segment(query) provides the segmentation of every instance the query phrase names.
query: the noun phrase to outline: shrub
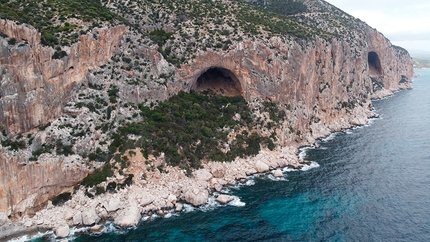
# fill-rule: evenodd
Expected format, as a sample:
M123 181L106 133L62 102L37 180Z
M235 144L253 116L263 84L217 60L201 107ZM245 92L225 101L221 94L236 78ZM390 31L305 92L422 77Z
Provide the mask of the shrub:
M68 192L60 194L52 199L52 204L55 206L59 206L63 205L66 201L70 200L72 197L70 192Z
M103 167L96 169L95 169L93 173L88 176L83 180L82 185L86 186L87 187L91 187L99 184L104 181L106 181L106 178L111 176L114 174L110 163L108 161Z

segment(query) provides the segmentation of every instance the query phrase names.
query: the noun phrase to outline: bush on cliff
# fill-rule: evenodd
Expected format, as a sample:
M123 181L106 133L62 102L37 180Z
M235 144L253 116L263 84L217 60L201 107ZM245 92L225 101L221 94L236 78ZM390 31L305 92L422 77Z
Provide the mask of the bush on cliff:
M128 123L113 136L114 140L111 144L111 148L118 148L123 153L129 148L140 147L146 158L150 154L157 156L164 152L167 165L179 166L185 169L201 167L201 160L226 161L231 161L238 157L252 156L258 154L261 145L268 146L273 149L274 143L267 137L261 137L257 132L242 132L233 139L229 137L229 133L241 130L253 130L254 124L247 102L240 96L231 97L214 95L210 93L206 94L193 92L189 93L181 92L179 94L151 109L139 104L144 120L140 122ZM140 137L136 142L126 138L130 135L136 135Z

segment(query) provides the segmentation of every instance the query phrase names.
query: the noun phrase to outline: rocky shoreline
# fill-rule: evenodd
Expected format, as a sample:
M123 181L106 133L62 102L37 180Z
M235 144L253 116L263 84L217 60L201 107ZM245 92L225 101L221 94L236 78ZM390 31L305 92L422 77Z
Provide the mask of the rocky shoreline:
M192 177L187 177L183 171L176 167L166 167L162 174L157 168L152 172L146 172L146 179L141 179L115 193L106 193L90 198L86 194L83 186L73 194L72 199L66 202L61 206L53 206L50 201L46 209L40 211L32 218L26 217L13 225L3 226L5 229L0 232L0 239L6 239L43 230L53 230L58 238L64 238L68 236L72 227L89 227L96 231L103 228L102 224L107 221L113 221L117 226L124 227L135 226L141 221L142 217L156 215L162 216L173 210L177 212L181 212L185 203L197 207L208 202L209 196L215 192L219 192L226 186L246 181L249 176L258 173L266 173L272 170L275 176L283 176L281 168L285 167L300 168L305 162L297 156L298 149L285 147L280 151L271 151L265 150L256 156L249 159L237 159L232 162L207 162L202 169L195 170ZM137 153L128 170L138 173L144 169L142 162L138 162L141 154ZM226 204L235 198L225 194L219 194L216 199L220 204ZM116 173L116 177L112 177L109 181L118 179L120 175Z

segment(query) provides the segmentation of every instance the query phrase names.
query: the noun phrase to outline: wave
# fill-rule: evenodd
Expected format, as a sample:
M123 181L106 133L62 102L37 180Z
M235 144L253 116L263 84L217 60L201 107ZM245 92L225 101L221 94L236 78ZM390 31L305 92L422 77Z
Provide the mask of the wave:
M298 158L304 159L306 157L308 149L309 150L314 149L314 147L306 146L307 147L303 147L298 150L300 151L298 155L300 157Z
M307 171L311 169L320 167L320 166L317 162L311 161L311 164L308 165L306 164L299 170L303 171Z
M266 176L267 178L268 179L272 181L287 181L289 180L284 177L276 177L272 174L270 174Z
M239 197L235 196L233 197L235 198L226 205L229 205L237 207L243 207L247 204L246 203L241 201Z
M217 202L215 197L214 196L210 196L207 203L199 207L199 210L205 212L210 211L218 207L223 206L218 202Z
M55 236L53 231L47 231L43 233L39 232L36 233L38 234L33 235L24 235L20 237L16 238L11 238L13 239L8 240L8 242L24 242L31 241L37 239L39 239L46 236L50 236L50 237L54 238Z
M326 142L334 139L339 133L340 132L334 132L332 133L328 136L322 139L323 142Z

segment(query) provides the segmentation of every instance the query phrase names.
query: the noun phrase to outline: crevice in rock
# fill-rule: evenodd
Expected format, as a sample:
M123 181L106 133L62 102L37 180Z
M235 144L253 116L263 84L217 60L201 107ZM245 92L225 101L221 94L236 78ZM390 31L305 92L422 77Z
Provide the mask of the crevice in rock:
M380 59L377 53L372 51L368 53L368 60L369 72L372 77L377 77L382 76L382 68Z
M242 89L239 81L235 75L228 69L216 67L212 67L199 76L197 80L194 84L191 89L200 92L207 92L211 91L219 95L230 96L237 96L242 95Z

